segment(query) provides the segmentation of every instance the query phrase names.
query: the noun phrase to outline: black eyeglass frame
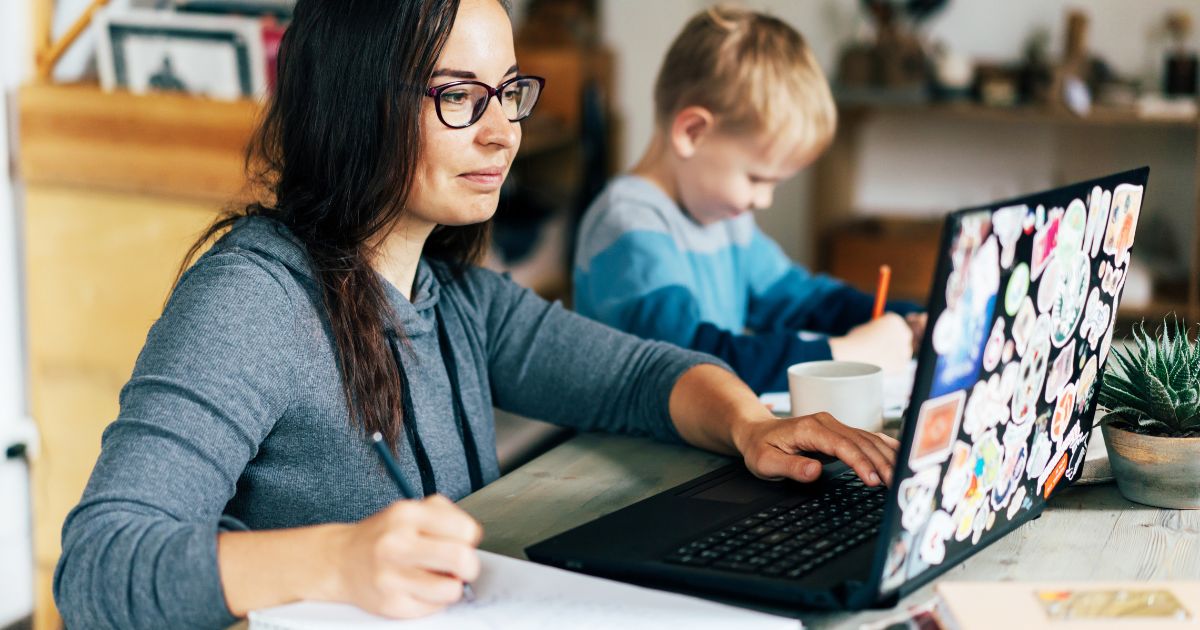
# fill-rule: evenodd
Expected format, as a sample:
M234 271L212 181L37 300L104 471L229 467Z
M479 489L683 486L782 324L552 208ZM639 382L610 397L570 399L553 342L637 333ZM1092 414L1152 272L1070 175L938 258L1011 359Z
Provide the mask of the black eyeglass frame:
M434 99L435 108L439 121L447 127L454 129L461 129L469 127L476 123L486 113L487 105L474 114L470 121L463 125L452 125L445 120L441 110L441 95L445 90L464 85L475 85L483 87L487 92L487 101L495 98L503 110L504 103L500 100L500 96L506 87L521 80L535 80L538 85L538 92L534 102L526 114L515 119L507 119L511 122L519 122L529 117L533 112L545 86L545 78L538 76L525 75L514 77L505 81L495 88L482 82L473 80L460 80L428 88L425 95Z

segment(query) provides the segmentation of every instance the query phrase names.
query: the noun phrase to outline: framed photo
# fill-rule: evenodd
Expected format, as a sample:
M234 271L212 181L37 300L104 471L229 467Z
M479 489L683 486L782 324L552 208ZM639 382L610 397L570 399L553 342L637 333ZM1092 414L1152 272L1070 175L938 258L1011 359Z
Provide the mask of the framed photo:
M259 97L265 90L266 81L261 21L254 17L202 15L161 11L128 9L119 11L103 11L97 17L98 46L97 58L102 87L107 91L125 89L138 93L175 91L223 100Z

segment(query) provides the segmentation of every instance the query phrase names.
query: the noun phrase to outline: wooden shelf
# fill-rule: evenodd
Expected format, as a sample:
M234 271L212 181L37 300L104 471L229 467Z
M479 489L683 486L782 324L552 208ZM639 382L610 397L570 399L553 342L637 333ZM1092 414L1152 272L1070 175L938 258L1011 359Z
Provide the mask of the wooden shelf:
M1097 106L1086 116L1078 116L1065 110L1045 107L1021 106L1007 108L987 106L975 103L930 103L920 104L886 103L872 104L857 102L847 102L838 104L843 113L853 115L868 115L878 113L905 115L934 116L945 119L955 119L1002 123L1025 124L1033 123L1063 125L1125 127L1160 127L1183 128L1194 130L1200 127L1200 118L1194 117L1184 119L1142 117L1132 108Z
M65 185L118 192L210 201L223 203L235 198L243 188L245 150L261 110L260 103L248 100L225 102L173 94L136 95L128 92L105 93L95 84L29 84L19 90L21 147L20 166L22 179L31 184ZM578 145L577 135L556 118L526 120L519 158L545 155Z
M814 242L819 270L839 275L845 271L860 271L865 283L866 272L846 262L847 256L836 257L838 245L829 238L845 225L872 220L872 214L863 214L855 200L863 130L874 116L885 115L941 122L962 122L985 126L994 124L1084 126L1096 129L1157 129L1170 131L1170 136L1190 140L1190 148L1183 158L1195 164L1191 182L1175 184L1190 187L1194 192L1193 216L1200 217L1200 119L1158 119L1141 117L1131 108L1097 107L1085 118L1057 109L1031 107L997 108L968 103L945 104L941 103L867 102L846 99L838 105L841 115L838 132L833 143L815 166L812 202L817 238ZM1187 237L1188 279L1156 295L1150 303L1141 307L1120 307L1118 319L1123 322L1160 319L1172 311L1192 322L1200 319L1200 227ZM865 236L853 236L856 255L862 257L877 256L879 248L889 245L887 235Z
M68 185L119 192L226 202L242 188L244 151L260 107L253 101L223 102L170 94L140 96L125 92L105 93L93 84L64 85L32 84L19 89L21 147L20 166L22 179L31 184Z

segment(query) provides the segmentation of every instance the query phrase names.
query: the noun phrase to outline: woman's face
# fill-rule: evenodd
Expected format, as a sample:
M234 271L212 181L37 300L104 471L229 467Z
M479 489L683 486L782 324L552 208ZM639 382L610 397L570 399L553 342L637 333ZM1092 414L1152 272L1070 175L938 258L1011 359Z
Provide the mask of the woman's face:
M496 98L491 98L483 116L471 126L460 129L447 128L438 118L433 98L424 98L421 115L421 145L407 210L410 216L432 224L459 226L483 222L489 219L497 208L500 188L508 173L521 139L520 124L507 121ZM479 81L495 87L517 74L511 24L505 11L498 0L462 0L455 21L427 88L465 79Z

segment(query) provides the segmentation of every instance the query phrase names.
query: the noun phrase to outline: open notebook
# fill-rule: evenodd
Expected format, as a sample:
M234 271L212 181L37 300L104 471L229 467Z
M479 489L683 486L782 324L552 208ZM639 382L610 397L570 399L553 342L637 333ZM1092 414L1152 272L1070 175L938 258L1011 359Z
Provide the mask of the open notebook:
M475 602L457 604L438 614L421 619L401 621L380 618L349 605L311 602L303 602L250 612L250 630L325 630L350 627L371 629L424 630L444 629L485 630L496 628L557 629L619 628L623 630L656 629L667 627L684 627L693 630L737 628L741 630L800 630L803 626L798 620L774 616L715 603L687 596L644 588L579 574L481 551L482 576L473 584L476 596Z

